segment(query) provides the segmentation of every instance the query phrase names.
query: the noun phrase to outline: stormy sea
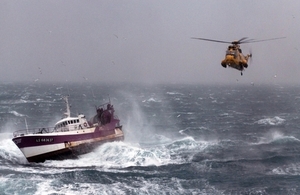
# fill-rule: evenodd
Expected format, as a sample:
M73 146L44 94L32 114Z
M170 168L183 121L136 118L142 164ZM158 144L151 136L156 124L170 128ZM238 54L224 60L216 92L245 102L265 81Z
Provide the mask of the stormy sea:
M66 83L62 84L46 84L34 82L25 84L5 83L0 84L0 195L18 194L23 195L109 195L156 194L175 195L179 194L240 195L249 195L300 194L300 86L292 86L243 84L235 83L231 85L188 85L180 84L158 85ZM80 156L76 159L56 160L48 160L43 163L29 163L12 140L14 131L27 128L51 127L62 117L65 110L64 96L69 96L72 115L82 113L88 118L96 114L95 106L111 101L123 127L126 139L122 142L112 142L101 145L91 152Z

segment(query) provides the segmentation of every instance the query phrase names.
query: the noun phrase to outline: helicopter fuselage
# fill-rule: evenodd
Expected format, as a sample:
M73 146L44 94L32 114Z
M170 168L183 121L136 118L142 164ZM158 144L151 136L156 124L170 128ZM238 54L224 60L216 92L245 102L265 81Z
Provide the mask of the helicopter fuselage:
M228 47L228 51L227 49L225 57L222 61L221 64L225 69L228 66L232 68L236 69L240 71L243 71L245 67L246 69L248 66L248 60L250 56L251 55L248 55L244 56L239 48L239 46L237 45L231 45Z

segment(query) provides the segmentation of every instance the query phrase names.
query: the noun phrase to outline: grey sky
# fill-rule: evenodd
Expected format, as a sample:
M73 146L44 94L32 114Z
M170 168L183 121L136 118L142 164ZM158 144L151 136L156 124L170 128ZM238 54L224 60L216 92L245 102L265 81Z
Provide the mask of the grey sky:
M144 1L136 0L125 1L107 0L72 1L68 0L55 1L25 0L21 1L3 0L0 3L0 60L1 74L0 81L32 81L45 82L49 81L74 82L83 82L87 80L93 82L115 81L120 82L153 83L221 83L230 84L238 81L242 83L296 83L300 81L300 0L266 0L262 1L240 0L228 0L224 1L214 0L177 1L171 0L148 0ZM190 37L202 37L230 41L244 37L256 39L263 39L286 36L287 39L242 45L243 53L253 52L253 60L242 77L238 71L221 67L220 62L224 57L227 44L223 44L194 40Z

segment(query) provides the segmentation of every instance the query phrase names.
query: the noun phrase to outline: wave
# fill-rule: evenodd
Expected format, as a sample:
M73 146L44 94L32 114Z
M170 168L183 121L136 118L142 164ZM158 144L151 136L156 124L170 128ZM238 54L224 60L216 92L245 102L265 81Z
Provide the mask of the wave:
M169 138L165 136L157 134L152 134L154 135L150 135L146 137L142 137L139 142L141 145L146 146L151 146L163 144L167 144L171 142L172 140Z
M181 150L189 150L193 149L198 148L199 144L199 143L196 142L193 137L187 136L189 137L186 137L182 139L176 140L166 146L171 152L176 153L180 151Z
M277 116L276 116L272 118L269 118L261 119L256 122L257 124L268 125L280 125L284 123L285 121L285 119L283 119Z
M22 117L27 116L22 114L21 114L16 111L9 111L9 113L15 115L13 116Z
M177 92L173 91L175 92L166 92L166 94L171 95L185 95L183 93Z
M152 97L146 100L141 101L143 102L160 102L162 101Z
M0 136L1 137L0 142L0 161L2 165L5 164L26 164L27 162L27 161L20 150L19 149L13 142L12 140L7 138L8 136L8 134L6 133L2 133ZM9 134L10 136L12 135L10 134Z
M300 175L300 164L298 163L289 163L291 164L286 164L282 166L274 168L273 170L272 168L271 174L274 175Z
M21 99L19 100L1 100L1 104L7 105L24 104L29 103L33 103L36 101L30 100Z
M166 139L162 139L164 143L159 143L159 145L147 145L144 147L137 143L115 142L106 143L100 146L90 153L82 155L77 159L71 159L60 161L50 160L52 161L47 161L41 166L51 167L55 167L59 168L62 167L66 168L71 167L75 168L90 167L97 167L101 169L117 169L138 166L146 167L147 166L161 166L171 164L180 164L185 163L190 161L195 150L199 151L203 150L210 144L206 142L197 142L191 137L187 137L182 139L176 140L172 142L165 143ZM187 152L192 154L187 157L186 154Z
M154 194L152 195L159 194L206 194L223 195L225 190L220 190L216 187L210 184L207 180L203 179L198 180L196 186L189 187L187 188L185 184L189 181L185 179L172 177L163 181L159 178L151 177L147 178L139 177L134 177L134 182L130 181L132 176L129 177L129 178L118 181L110 181L109 183L99 182L91 182L85 181L81 182L77 182L78 179L72 182L66 183L61 178L55 179L51 179L43 180L38 177L38 184L33 184L37 188L34 195L47 194L70 194L74 195L89 194ZM106 175L102 175L100 176L106 178ZM77 173L78 176L81 173Z
M289 135L285 135L281 132L276 130L271 132L266 133L263 137L260 137L258 142L257 143L253 143L253 145L273 144L279 143L277 144L287 143L291 143L300 142L300 140L297 138L293 136Z
M129 167L134 166L159 166L167 164L171 161L170 154L163 147L159 148L151 148L147 149L141 148L137 146L122 142L113 142L109 143L106 143L100 146L92 152L87 154L82 155L77 159L70 159L61 161L57 161L53 160L44 162L43 166L49 167L66 168L70 167L74 168L93 167L97 167L103 169L116 169Z

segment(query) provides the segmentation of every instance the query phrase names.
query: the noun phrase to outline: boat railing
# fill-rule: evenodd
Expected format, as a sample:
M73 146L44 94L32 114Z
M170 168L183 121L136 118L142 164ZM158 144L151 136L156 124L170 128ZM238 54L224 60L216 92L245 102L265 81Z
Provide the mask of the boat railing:
M18 130L13 133L14 138L15 137L22 136L29 134L44 134L56 132L60 132L75 131L88 128L89 127L84 124L82 125L74 124L68 124L68 125L60 127L48 127L38 128L28 129Z
M18 130L13 133L14 138L15 137L22 136L29 134L43 134L50 133L55 131L54 127L43 127L45 128L40 128L26 129Z

